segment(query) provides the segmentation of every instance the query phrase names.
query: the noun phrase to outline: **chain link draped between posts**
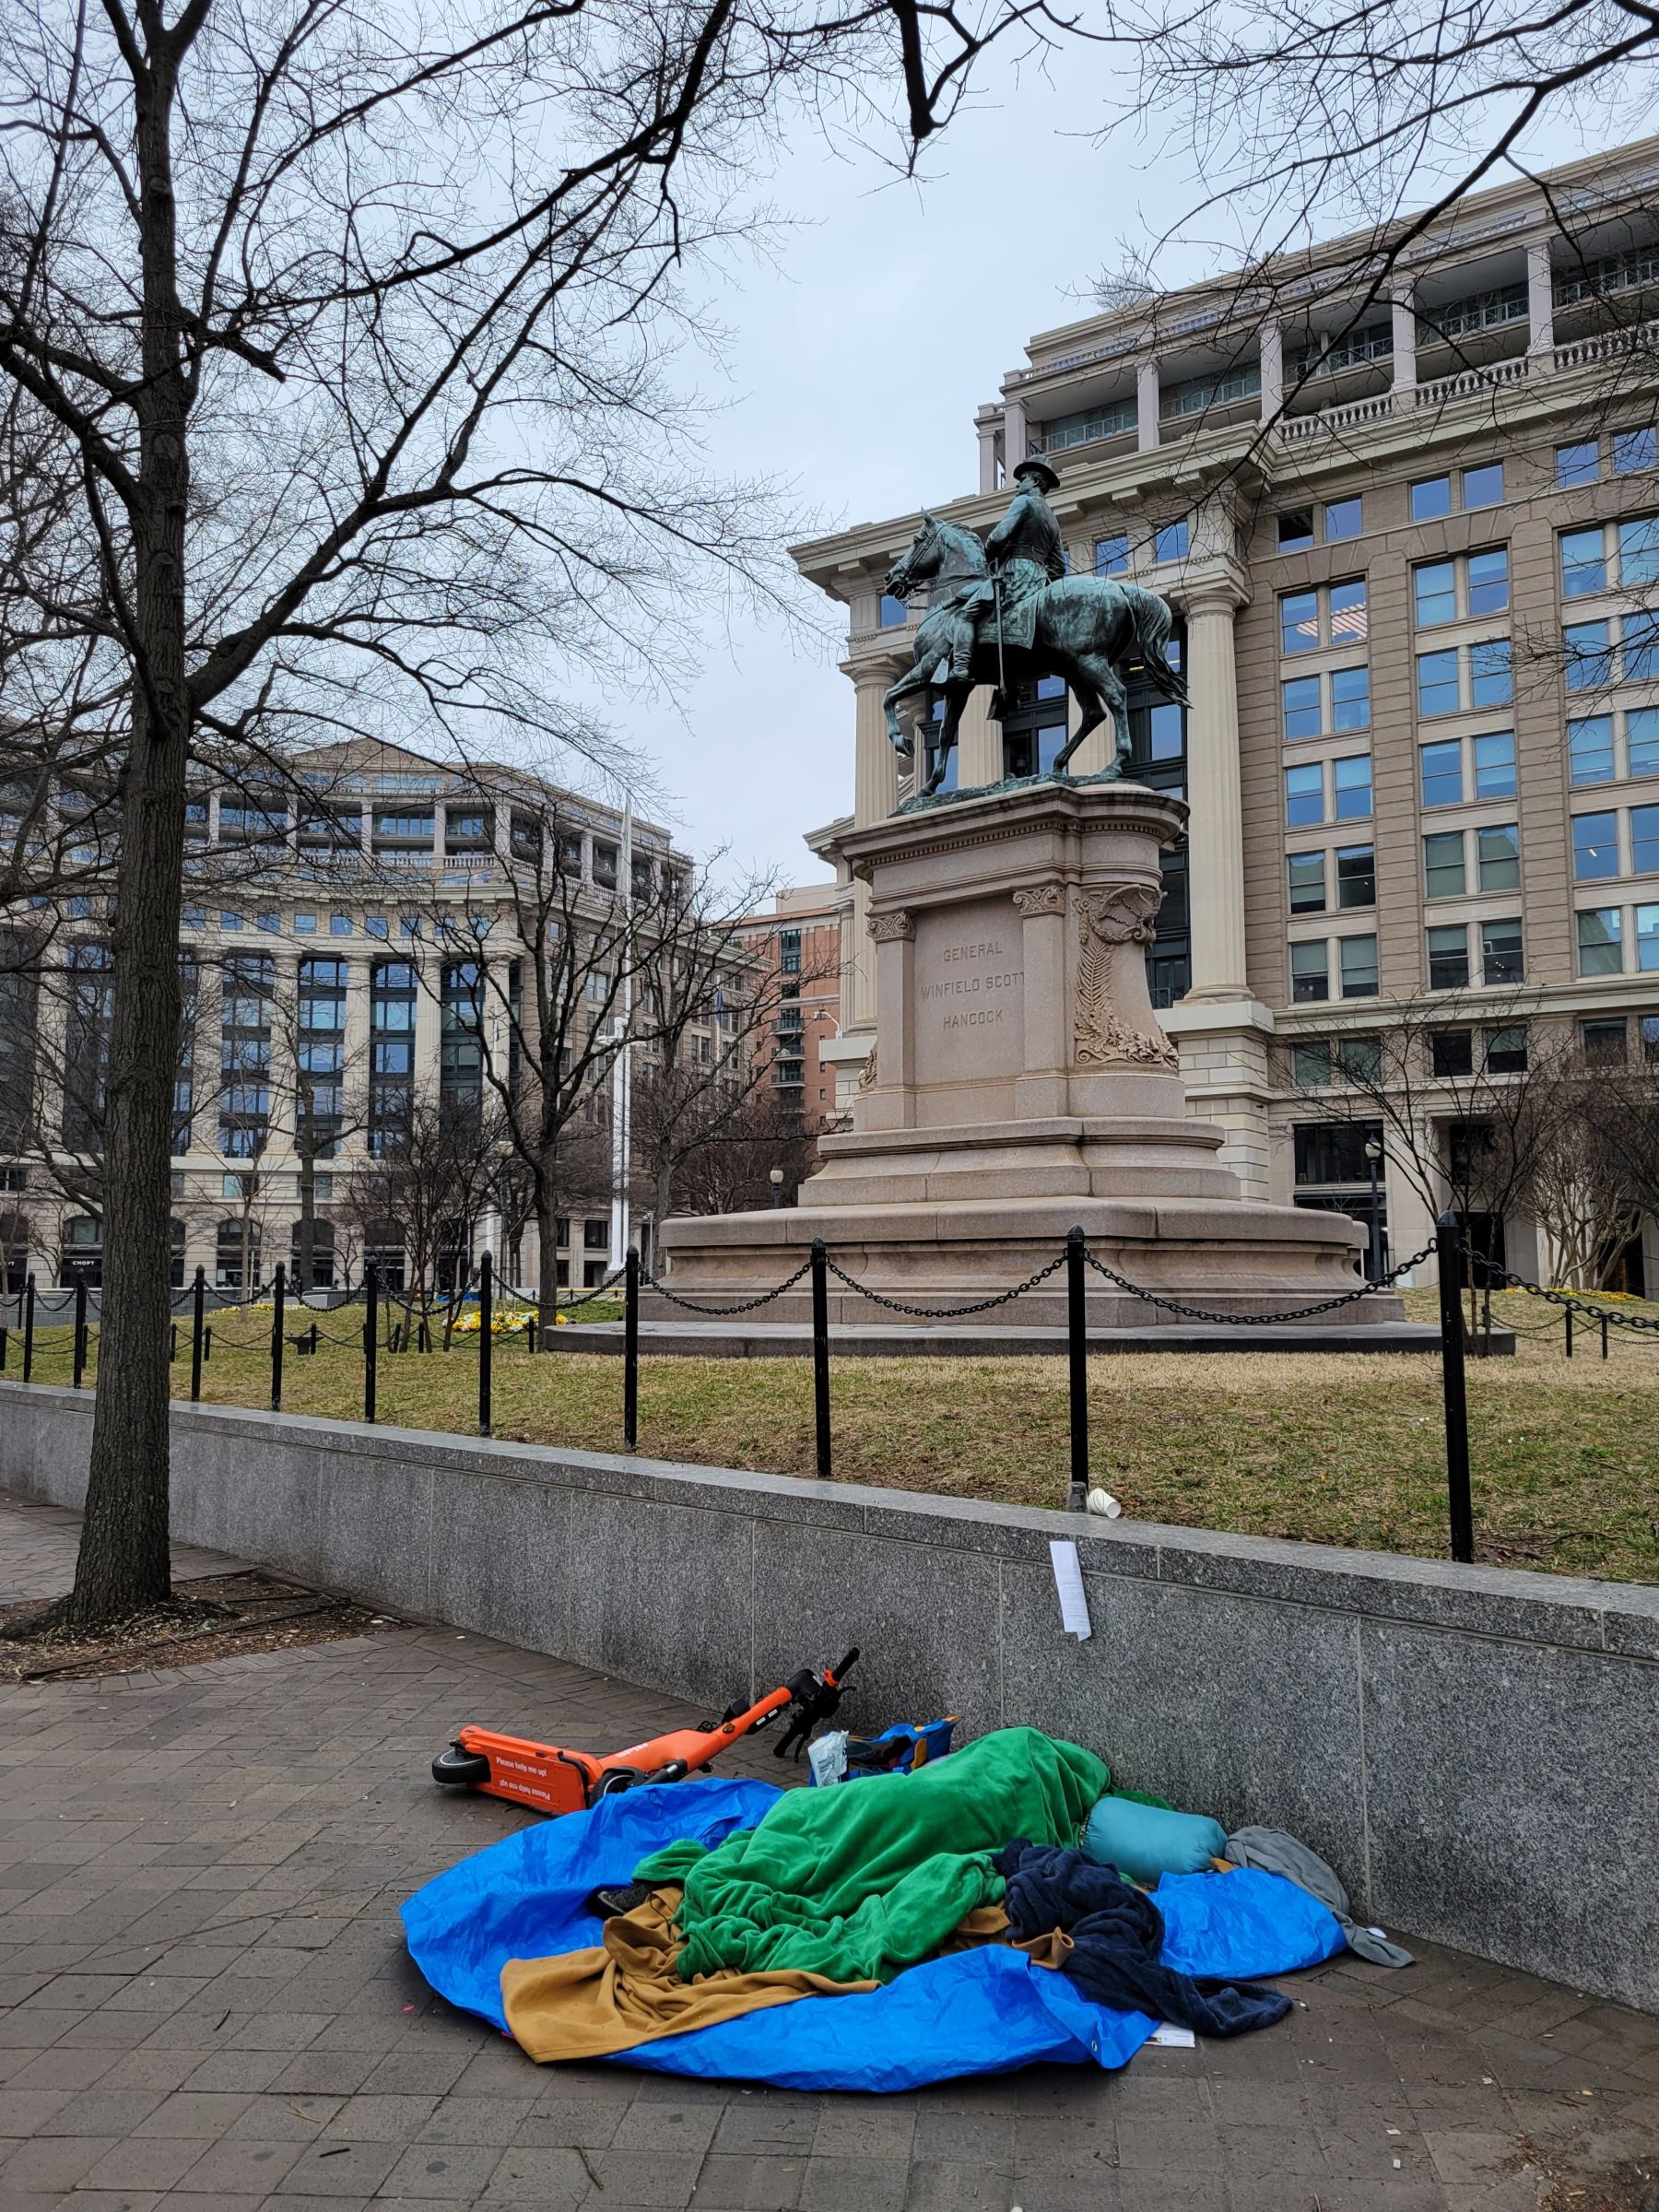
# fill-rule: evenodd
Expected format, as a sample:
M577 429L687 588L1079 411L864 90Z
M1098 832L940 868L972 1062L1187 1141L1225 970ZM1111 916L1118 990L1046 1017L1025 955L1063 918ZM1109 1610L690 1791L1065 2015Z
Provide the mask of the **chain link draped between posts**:
M1435 1241L1379 1277L1333 1297L1267 1313L1218 1312L1138 1285L1088 1251L1083 1230L1075 1227L1058 1255L1019 1283L987 1298L945 1307L905 1301L861 1282L815 1239L804 1263L775 1287L756 1296L718 1305L685 1297L649 1273L631 1248L623 1265L557 1307L562 1314L597 1303L623 1286L625 1448L637 1450L640 1293L647 1288L681 1312L717 1321L764 1311L810 1278L816 1472L822 1480L832 1477L828 1295L830 1276L850 1294L902 1318L946 1324L988 1313L1024 1299L1065 1268L1071 1428L1069 1504L1086 1511L1088 1477L1087 1270L1124 1295L1184 1321L1241 1329L1303 1322L1343 1310L1387 1289L1432 1255L1438 1260L1451 1557L1466 1564L1474 1556L1465 1364L1467 1347L1461 1292L1470 1277L1535 1298L1564 1313L1569 1357L1575 1314L1600 1325L1604 1358L1610 1326L1649 1339L1659 1338L1659 1320L1610 1310L1568 1291L1547 1288L1498 1265L1466 1242L1459 1218L1448 1212L1437 1221ZM371 1260L364 1274L362 1331L340 1335L312 1321L290 1338L299 1348L360 1344L364 1361L364 1421L376 1421L381 1300L378 1266ZM197 1266L194 1282L171 1301L191 1306L191 1401L201 1399L202 1368L211 1357L213 1332L207 1314L265 1303L256 1291L236 1300L217 1289L211 1310L204 1268ZM494 1274L487 1253L479 1272L479 1433L490 1435ZM288 1284L280 1264L274 1277L270 1336L272 1406L280 1409ZM24 1382L32 1382L37 1354L37 1282L30 1273L18 1299ZM88 1324L85 1278L76 1283L71 1355L75 1386L82 1387L96 1324ZM0 1327L0 1366L6 1360L8 1332ZM221 1342L254 1349L259 1341L222 1337ZM534 1351L534 1315L524 1326ZM179 1356L176 1324L171 1355Z
M1331 1299L1273 1313L1226 1313L1211 1312L1171 1299L1127 1280L1092 1254L1086 1255L1086 1265L1119 1289L1161 1310L1201 1323L1243 1327L1277 1324L1305 1320L1348 1306L1388 1288L1436 1253L1433 1241L1409 1258L1401 1262L1384 1275Z

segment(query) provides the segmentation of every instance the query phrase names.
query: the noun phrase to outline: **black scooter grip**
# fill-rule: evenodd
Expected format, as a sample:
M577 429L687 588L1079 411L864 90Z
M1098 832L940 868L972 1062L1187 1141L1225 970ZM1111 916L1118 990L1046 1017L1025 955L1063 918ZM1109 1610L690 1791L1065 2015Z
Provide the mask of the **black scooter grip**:
M842 1658L831 1672L834 1681L838 1683L843 1681L847 1674L857 1661L860 1655L858 1647L853 1647Z

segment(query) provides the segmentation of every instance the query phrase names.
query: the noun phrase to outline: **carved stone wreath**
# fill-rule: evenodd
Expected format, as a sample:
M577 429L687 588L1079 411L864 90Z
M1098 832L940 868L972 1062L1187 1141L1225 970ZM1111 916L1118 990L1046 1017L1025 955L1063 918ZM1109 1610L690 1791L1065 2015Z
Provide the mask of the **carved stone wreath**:
M1080 944L1074 1037L1075 1058L1082 1065L1128 1065L1178 1070L1178 1055L1167 1037L1136 1029L1120 1018L1112 987L1112 967L1120 947L1150 943L1161 894L1155 886L1127 884L1083 891L1079 896Z
M857 1090L861 1093L868 1092L876 1087L877 1080L877 1047L873 1042L857 1082Z

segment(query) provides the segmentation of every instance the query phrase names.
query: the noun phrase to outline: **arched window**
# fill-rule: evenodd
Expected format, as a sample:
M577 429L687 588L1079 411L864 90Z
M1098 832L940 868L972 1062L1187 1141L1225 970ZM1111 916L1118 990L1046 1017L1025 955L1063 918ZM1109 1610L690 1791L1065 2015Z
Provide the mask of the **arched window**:
M227 1217L218 1225L216 1241L215 1286L221 1289L241 1291L259 1288L262 1279L260 1249L261 1225L256 1221Z

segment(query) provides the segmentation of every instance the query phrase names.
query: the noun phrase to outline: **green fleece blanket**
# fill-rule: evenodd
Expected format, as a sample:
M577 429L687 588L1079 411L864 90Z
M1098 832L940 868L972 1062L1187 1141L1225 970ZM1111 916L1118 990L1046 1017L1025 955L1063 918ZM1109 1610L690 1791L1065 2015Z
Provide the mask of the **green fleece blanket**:
M695 1843L677 1841L635 1868L638 1882L684 1885L678 1924L686 1938L677 1969L686 1980L725 1968L743 1972L799 1970L845 1981L885 1980L934 1950L973 1907L1001 1900L1006 1884L991 1868L990 1856L1014 1840L1075 1846L1090 1808L1110 1785L1109 1770L1098 1756L1030 1728L994 1732L911 1774L865 1778L833 1787L788 1791L753 1830L736 1832L712 1853Z

